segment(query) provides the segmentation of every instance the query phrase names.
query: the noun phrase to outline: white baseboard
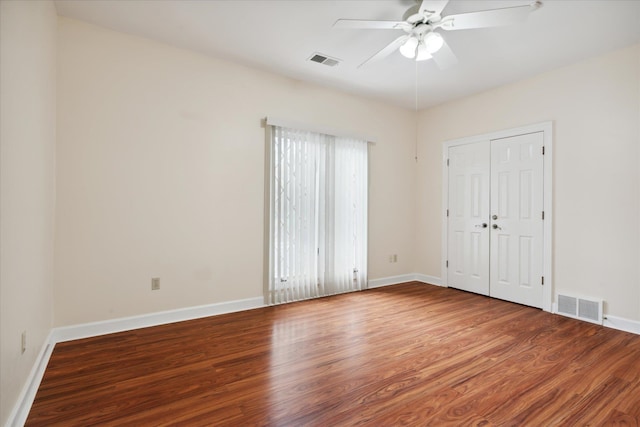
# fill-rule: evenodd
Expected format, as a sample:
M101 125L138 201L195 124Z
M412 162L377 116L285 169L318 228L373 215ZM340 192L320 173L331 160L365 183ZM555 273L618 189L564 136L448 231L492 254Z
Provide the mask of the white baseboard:
M23 426L27 418L47 365L56 343L61 342L148 327L228 313L260 308L265 306L263 297L252 298L173 310L123 318L102 321L56 328L52 329L40 352L28 377L24 387L4 427L18 427Z
M368 282L368 288L371 289L380 287L393 285L402 283L414 281L418 281L423 283L435 285L442 286L441 279L431 276L415 273L407 274L376 279L370 280Z
M95 322L63 327L55 328L53 332L55 342L61 342L96 336L125 331L194 319L228 313L264 307L264 297L257 297L248 299L191 307L142 315Z
M609 315L605 315L603 325L607 327L640 335L640 321L637 321Z
M436 277L418 273L417 273L415 274L414 275L415 279L414 280L424 283L433 285L447 287L442 282L441 278Z
M33 366L28 376L24 386L19 395L16 403L11 412L5 425L7 427L18 427L23 426L26 420L40 384L55 344L52 341L53 331L51 331L44 342L36 358Z
M368 288L370 289L392 285L401 283L408 282L415 280L412 274L406 274L404 275L392 276L388 277L370 280L368 282Z

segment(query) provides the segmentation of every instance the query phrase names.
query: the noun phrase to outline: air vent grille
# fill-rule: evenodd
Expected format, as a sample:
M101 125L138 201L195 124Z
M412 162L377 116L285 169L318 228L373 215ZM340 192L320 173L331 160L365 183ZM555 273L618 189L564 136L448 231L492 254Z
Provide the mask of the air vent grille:
M602 324L601 315L601 310L600 305L598 301L591 301L582 299L578 299L578 317L581 318L589 319L594 322Z
M569 317L585 321L602 325L603 323L603 301L601 300L579 298L567 295L558 294L557 298L558 304L556 313Z
M577 316L577 298L564 295L558 295L558 312L560 313L569 315L574 317Z
M315 53L307 60L318 63L332 67L338 65L340 62L340 60L335 58L330 57L319 53Z
M328 59L327 57L316 54L314 54L310 59L310 61L321 63L322 63Z

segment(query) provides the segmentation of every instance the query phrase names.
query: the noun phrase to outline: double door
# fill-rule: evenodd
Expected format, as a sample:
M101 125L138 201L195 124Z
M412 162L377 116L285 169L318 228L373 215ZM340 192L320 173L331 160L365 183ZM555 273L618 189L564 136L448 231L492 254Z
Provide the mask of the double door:
M543 194L543 132L528 134L449 147L448 185L447 258L448 262L447 285L459 289L540 308L543 304L543 223L544 217Z

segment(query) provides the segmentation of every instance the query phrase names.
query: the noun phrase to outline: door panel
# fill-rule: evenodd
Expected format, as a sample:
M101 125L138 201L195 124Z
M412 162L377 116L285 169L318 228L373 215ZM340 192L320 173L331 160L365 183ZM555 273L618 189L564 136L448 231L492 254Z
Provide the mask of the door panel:
M489 224L489 196L490 160L489 141L449 147L449 182L448 253L449 267L448 286L485 295L489 295L489 240L490 234L488 226L484 229L483 224Z
M543 158L542 154L543 138L542 132L491 141L491 212L492 218L490 260L490 296L536 307L542 307L542 290L543 222L542 218L543 204Z

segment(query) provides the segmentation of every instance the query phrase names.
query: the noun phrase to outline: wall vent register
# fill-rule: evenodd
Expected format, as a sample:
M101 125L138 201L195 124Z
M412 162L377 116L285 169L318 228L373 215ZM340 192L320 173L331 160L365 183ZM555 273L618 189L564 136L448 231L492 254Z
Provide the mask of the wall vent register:
M558 294L557 303L557 313L569 317L601 325L603 324L603 301L595 299L586 299L562 294Z

